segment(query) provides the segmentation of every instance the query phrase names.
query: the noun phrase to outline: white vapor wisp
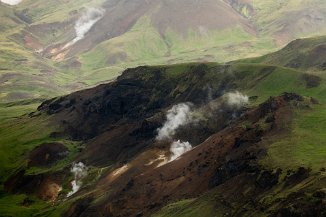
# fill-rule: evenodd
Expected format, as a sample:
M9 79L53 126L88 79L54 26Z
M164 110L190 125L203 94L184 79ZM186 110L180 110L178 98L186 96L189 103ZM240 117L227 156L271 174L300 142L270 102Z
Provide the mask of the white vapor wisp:
M227 104L232 107L239 108L240 108L246 105L249 101L249 97L237 91L235 92L231 92L227 93L223 96L226 101Z
M73 40L66 44L62 49L64 49L73 45L77 42L83 39L85 36L90 30L94 25L96 23L103 17L105 10L102 8L88 8L77 21L75 24L74 29L75 27L76 36Z
M77 21L75 25L76 37L73 41L74 43L84 38L87 32L91 29L93 25L97 22L103 17L105 10L101 8L88 8L84 13Z
M183 154L191 150L192 148L191 144L188 142L183 142L179 140L173 142L170 147L170 152L173 154L170 157L169 162L173 161L179 157Z
M67 197L69 197L74 194L79 190L82 185L82 179L86 177L88 173L87 172L87 167L81 162L77 163L73 163L73 165L71 169L71 171L74 175L74 179L71 183L72 187L72 189L67 195Z
M9 5L16 5L20 3L21 2L23 1L21 0L1 0L1 2L2 2Z
M191 108L192 104L190 103L183 103L175 105L168 111L168 112L166 116L167 120L166 121L162 127L158 129L158 134L156 138L159 141L167 139L172 139L177 129L182 126L186 125L192 122L193 122L193 118Z

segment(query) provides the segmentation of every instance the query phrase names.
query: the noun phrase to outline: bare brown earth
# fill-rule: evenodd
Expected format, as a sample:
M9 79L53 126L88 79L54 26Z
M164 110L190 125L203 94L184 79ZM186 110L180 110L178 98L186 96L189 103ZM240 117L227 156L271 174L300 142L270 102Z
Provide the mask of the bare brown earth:
M207 0L203 1L197 1L193 0L189 1L185 0L177 1L171 1L167 0L161 2L160 7L157 12L153 14L152 18L154 26L163 34L166 29L169 28L173 29L173 30L185 35L191 30L199 31L199 26L207 30L221 30L239 25L246 29L249 32L254 33L253 29L250 24L248 20L245 19L232 8L227 4L222 1Z

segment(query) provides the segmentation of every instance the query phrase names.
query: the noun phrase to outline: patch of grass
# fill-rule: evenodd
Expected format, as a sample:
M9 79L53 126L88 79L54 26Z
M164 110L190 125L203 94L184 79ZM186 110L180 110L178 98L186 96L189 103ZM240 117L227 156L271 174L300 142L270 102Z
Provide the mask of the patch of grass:
M214 208L214 203L213 203L209 200L203 200L190 199L186 200L182 200L168 205L163 208L157 213L151 216L154 217L192 217L196 216L207 217L215 217L219 216L219 215Z
M260 103L266 100L271 96L276 96L281 94L285 92L291 92L300 94L306 96L313 97L318 100L322 103L326 103L326 81L325 83L326 76L322 74L318 75L321 79L320 85L312 88L307 87L306 81L304 79L304 73L300 71L288 68L273 66L274 65L254 64L234 64L238 69L244 73L248 84L244 84L244 90L248 95L255 96L260 96L256 102L256 103ZM269 68L272 67L276 68L272 72L268 73L263 73L264 68Z
M33 196L28 196L23 194L13 195L12 195L5 194L0 196L0 210L1 216L10 216L21 217L34 216L41 210L46 208L50 205L49 204L45 202L40 200ZM32 200L31 204L27 206L22 204L23 203L25 199Z
M40 101L36 100L24 100L26 101L22 101L11 103L4 103L0 104L0 124L8 120L15 118L17 118L25 114L35 111L38 106L40 105Z
M192 66L196 65L196 63L192 64L190 63L186 63L188 64L179 64L167 66L165 72L165 76L172 79L183 75L186 74L191 67Z
M112 67L108 67L99 69L92 72L91 74L87 75L84 76L79 79L80 82L84 82L88 85L90 86L95 85L100 83L104 83L109 82L117 78L122 73L123 69L118 67L114 67L114 66Z
M0 195L0 215L3 216L26 217L39 216L56 217L60 217L65 210L70 206L73 201L69 200L62 203L62 201L53 203L50 203L43 201L32 195L19 194L13 195L4 193ZM27 206L22 204L26 199L32 202Z
M49 123L49 118L44 116L35 118L22 117L13 121L8 121L0 124L0 166L0 177L1 177L0 181L6 180L16 169L21 167L26 164L26 159L28 152L41 143L53 141L49 136L53 129Z
M292 124L290 134L283 138L279 139L270 145L268 149L268 154L266 158L262 160L262 163L271 167L278 167L286 169L295 169L301 166L315 170L313 171L318 171L322 168L326 168L326 136L325 132L326 128L326 105L315 105L312 109L306 110L300 110L295 113L295 117Z

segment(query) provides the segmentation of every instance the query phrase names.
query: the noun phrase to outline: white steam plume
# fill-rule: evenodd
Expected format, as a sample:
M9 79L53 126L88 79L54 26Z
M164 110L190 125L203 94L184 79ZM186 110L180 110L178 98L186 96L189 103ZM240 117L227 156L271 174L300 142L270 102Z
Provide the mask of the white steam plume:
M169 162L173 161L179 157L183 154L191 150L192 148L191 144L188 142L182 142L179 140L173 142L170 147L170 152L173 154L170 157Z
M208 119L213 118L214 112L223 109L223 106L228 105L231 109L235 110L239 109L249 103L249 97L237 91L227 93L221 97L218 101L210 99L212 94L209 94L209 100L208 107L194 108L193 104L189 103L183 103L175 105L169 110L166 115L167 119L163 126L158 129L158 135L156 136L156 140L168 140L173 141L170 147L170 151L172 154L169 159L169 163L170 162L176 159L183 154L191 150L192 148L191 144L188 141L184 142L179 140L175 141L172 140L175 135L177 129L182 126L193 123L200 120L200 116L202 115Z
M223 97L226 101L229 106L237 108L240 108L246 105L249 101L249 97L237 91L235 92L230 92L224 95Z
M71 171L74 175L74 179L71 183L72 187L72 189L67 195L67 197L69 197L74 194L79 190L82 185L82 179L86 177L87 175L87 167L81 162L77 163L73 163L73 165L71 169Z
M74 29L75 27L76 36L73 40L66 44L63 48L64 49L70 46L83 39L87 33L88 33L95 23L96 23L103 17L105 10L102 8L88 8L77 21L75 24Z
M168 112L166 116L168 118L167 119L163 126L159 129L158 130L158 134L156 138L158 140L171 139L174 134L179 127L186 125L192 122L193 122L193 118L191 108L192 104L188 103L183 103L175 105L168 111Z
M20 3L21 2L23 1L21 0L1 0L1 2L2 2L9 5L16 5Z
M93 25L97 22L103 17L105 10L101 8L89 8L84 13L77 21L75 25L76 37L73 41L74 43L84 38L87 32L91 29Z

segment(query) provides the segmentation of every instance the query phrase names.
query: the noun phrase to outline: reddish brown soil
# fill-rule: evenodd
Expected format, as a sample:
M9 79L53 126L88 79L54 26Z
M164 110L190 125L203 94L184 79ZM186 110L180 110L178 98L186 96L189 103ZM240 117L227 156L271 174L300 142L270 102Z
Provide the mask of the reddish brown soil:
M38 50L42 49L42 45L40 44L36 38L30 35L25 35L24 38L25 45L29 48L30 48L37 51Z

